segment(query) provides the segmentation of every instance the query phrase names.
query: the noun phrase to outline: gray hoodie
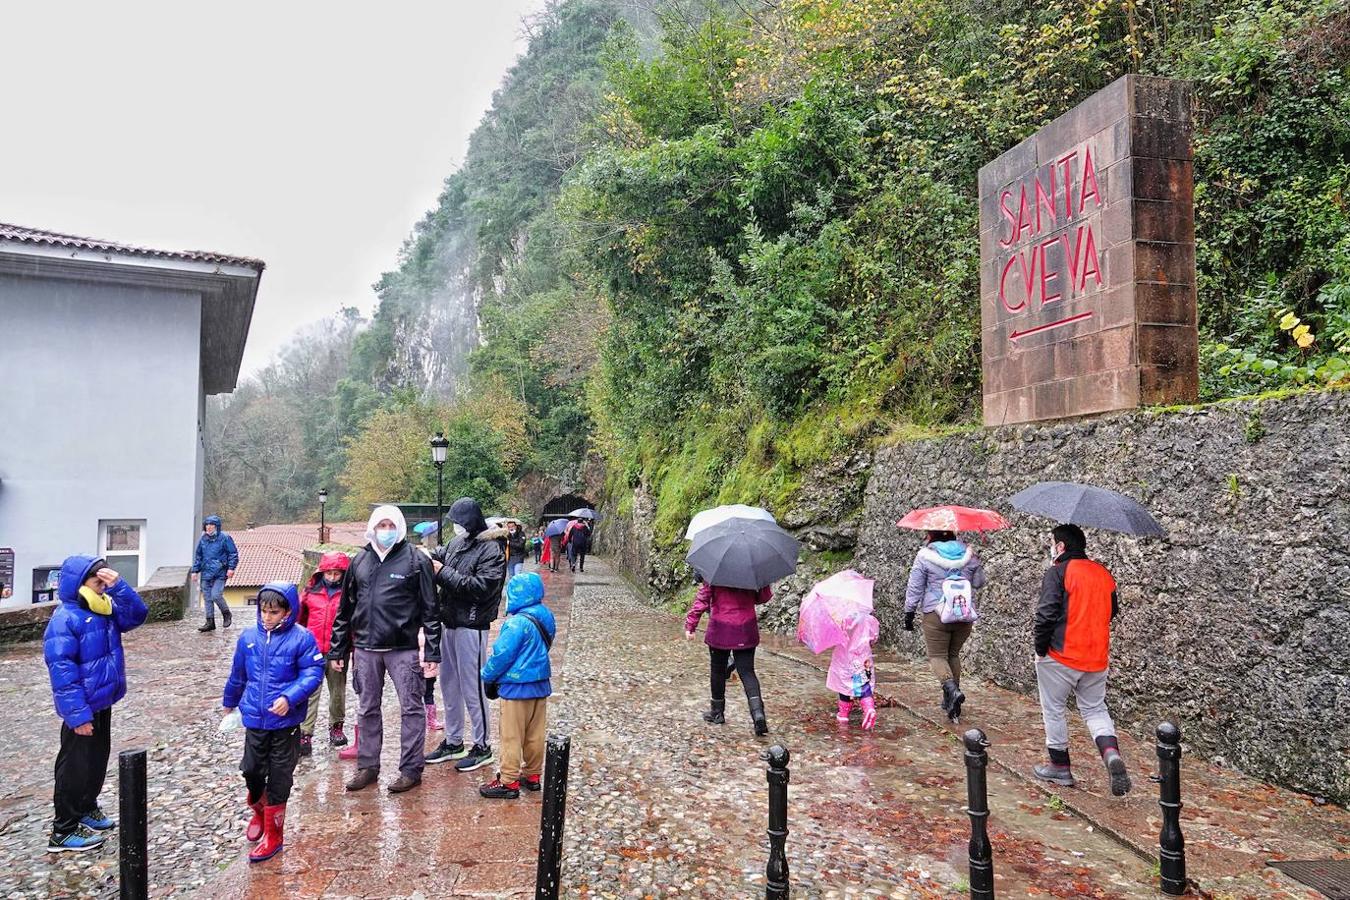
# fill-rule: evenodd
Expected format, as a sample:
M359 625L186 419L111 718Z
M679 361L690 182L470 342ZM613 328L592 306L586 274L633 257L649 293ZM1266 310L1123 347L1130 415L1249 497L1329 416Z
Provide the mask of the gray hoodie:
M907 613L914 610L922 603L921 612L933 612L942 598L942 582L956 572L970 581L972 588L978 589L984 586L986 580L982 562L969 546L958 540L930 543L920 549L912 566L907 587L905 608Z

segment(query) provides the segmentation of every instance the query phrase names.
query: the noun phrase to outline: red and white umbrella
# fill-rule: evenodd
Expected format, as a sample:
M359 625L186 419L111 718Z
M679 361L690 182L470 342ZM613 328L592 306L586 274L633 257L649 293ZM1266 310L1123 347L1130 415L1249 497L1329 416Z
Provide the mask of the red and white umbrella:
M952 532L971 531L992 531L1008 527L1009 523L997 512L992 510L951 505L912 510L896 523L899 528L924 531L948 531Z

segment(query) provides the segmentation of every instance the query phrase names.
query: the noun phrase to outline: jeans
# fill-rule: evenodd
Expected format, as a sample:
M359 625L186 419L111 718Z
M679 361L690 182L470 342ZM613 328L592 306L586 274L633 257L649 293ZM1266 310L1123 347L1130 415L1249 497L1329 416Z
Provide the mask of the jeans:
M224 572L210 579L204 575L200 577L200 588L205 608L206 622L214 625L215 617L215 607L219 607L223 615L228 614L229 609L224 597L224 592L226 584L226 577Z
M524 560L512 561L507 564L507 581L522 571L524 566Z

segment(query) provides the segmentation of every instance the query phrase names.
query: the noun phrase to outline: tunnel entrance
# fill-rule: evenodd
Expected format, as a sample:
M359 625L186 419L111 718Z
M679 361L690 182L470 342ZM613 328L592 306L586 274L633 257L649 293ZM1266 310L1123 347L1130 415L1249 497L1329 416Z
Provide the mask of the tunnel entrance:
M586 498L579 494L570 493L553 498L548 501L539 517L538 524L542 525L553 519L564 517L572 511L581 508L594 508L594 504Z

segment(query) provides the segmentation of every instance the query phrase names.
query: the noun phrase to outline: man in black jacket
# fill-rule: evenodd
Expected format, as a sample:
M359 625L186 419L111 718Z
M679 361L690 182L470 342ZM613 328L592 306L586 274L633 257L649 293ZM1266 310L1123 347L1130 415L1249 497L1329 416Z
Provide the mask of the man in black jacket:
M400 776L387 787L391 793L400 793L420 784L425 760L426 709L423 703L425 678L436 677L440 659L441 635L431 563L427 556L406 541L406 524L402 512L395 506L380 506L372 513L366 534L368 545L356 555L344 578L341 602L333 625L329 658L339 672L349 651L355 646L354 667L359 699L358 770L345 787L349 792L363 789L378 780L383 727L381 705L386 675L393 681L401 709ZM419 630L425 631L424 661L419 663Z
M440 601L442 666L440 680L445 711L443 743L425 759L432 764L455 760L457 771L472 771L495 762L490 743L489 707L480 674L487 657L487 632L498 613L505 577L505 560L500 541L505 535L505 529L489 529L478 503L468 496L454 501L447 518L466 532L442 548L433 562ZM471 726L472 746L466 749L463 738L466 712Z

